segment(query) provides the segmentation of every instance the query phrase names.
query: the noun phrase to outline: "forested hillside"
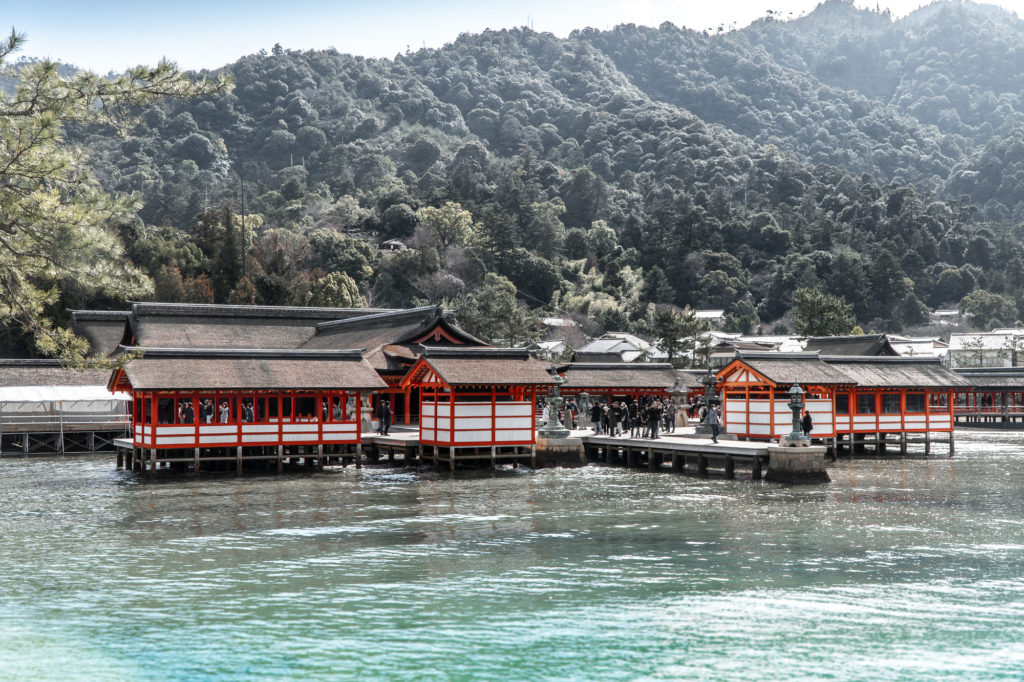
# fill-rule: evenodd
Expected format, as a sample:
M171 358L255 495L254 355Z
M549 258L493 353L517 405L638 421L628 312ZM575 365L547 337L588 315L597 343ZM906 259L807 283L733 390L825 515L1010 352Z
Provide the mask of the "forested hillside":
M832 0L805 17L783 22L770 15L746 28L708 33L665 24L657 29L623 25L607 32L585 29L563 39L525 29L465 35L447 46L374 61L330 51L271 50L224 67L235 77L234 92L211 99L159 103L144 113L145 124L125 140L100 129L72 129L108 190L139 193L145 203L137 222L120 226L131 259L151 272L157 300L394 306L447 300L483 334L510 340L528 337L528 311L575 314L589 329L649 329L657 304L727 309L731 331L773 330L790 325L794 291L802 286L845 298L864 330L894 331L927 322L927 307L965 305L981 324L1010 324L1024 316L1024 258L1020 224L1024 214L1024 23L1006 13L966 2L939 2L900 20ZM377 245L394 238L411 248L383 254ZM63 306L91 305L68 288Z

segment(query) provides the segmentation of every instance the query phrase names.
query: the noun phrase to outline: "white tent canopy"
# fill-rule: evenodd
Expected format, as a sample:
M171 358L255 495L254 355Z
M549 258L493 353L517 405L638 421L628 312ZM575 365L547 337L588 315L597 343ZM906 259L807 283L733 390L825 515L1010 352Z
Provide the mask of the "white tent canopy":
M71 385L69 386L8 386L0 387L0 415L11 418L34 416L51 416L62 415L66 419L74 420L76 415L89 415L91 421L106 416L116 420L125 416L131 399L128 393L123 392L111 393L104 385Z

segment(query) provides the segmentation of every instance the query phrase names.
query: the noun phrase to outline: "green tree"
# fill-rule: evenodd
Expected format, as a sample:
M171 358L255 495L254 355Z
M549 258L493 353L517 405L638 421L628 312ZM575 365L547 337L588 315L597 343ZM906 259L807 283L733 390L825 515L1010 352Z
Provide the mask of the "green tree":
M365 303L354 280L343 272L334 272L314 280L304 301L305 305L321 307L360 308L365 307Z
M688 308L681 311L672 307L663 307L655 311L653 323L653 335L656 345L668 355L668 361L675 366L687 366L693 358L701 334L708 331L709 327L706 321L697 318L693 310Z
M1016 318L1016 308L1013 302L1004 296L981 289L977 289L966 296L960 302L959 307L960 311L969 318L976 327L982 329L1012 326Z
M492 343L511 347L524 345L540 338L541 328L538 315L516 298L517 289L507 278L488 272L481 287L457 298L454 305L461 325L475 335Z
M756 329L760 322L755 306L748 300L744 299L736 302L730 307L726 315L724 326L726 331L750 334Z
M442 207L422 207L417 213L418 220L428 231L437 244L439 255L443 259L449 248L467 243L475 231L472 214L457 203L447 201Z
M794 323L797 333L806 336L847 335L857 323L853 314L853 306L840 297L825 293L817 289L801 288L794 293Z
M128 262L114 224L130 220L140 206L134 197L107 194L87 167L82 152L64 142L64 128L66 124L110 125L123 135L135 124L138 108L167 97L186 97L225 89L226 80L194 82L166 60L153 68L137 67L114 79L103 79L88 71L61 77L56 62L45 60L19 68L13 92L0 91L0 291L0 324L16 324L34 336L38 352L61 357L67 364L82 364L89 344L56 324L48 311L59 305L59 284L70 281L76 289L120 300L150 294L154 283L140 270ZM24 43L25 37L13 31L0 46L0 66L8 76L7 58Z

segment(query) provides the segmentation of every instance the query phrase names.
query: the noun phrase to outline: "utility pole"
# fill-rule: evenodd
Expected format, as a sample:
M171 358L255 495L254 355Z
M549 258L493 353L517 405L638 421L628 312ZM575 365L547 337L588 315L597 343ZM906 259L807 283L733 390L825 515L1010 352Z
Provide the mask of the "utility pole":
M246 276L247 248L245 222L245 213L244 202L245 198L244 191L244 164L240 168L240 201L241 227L240 231L241 237L241 274L244 279Z

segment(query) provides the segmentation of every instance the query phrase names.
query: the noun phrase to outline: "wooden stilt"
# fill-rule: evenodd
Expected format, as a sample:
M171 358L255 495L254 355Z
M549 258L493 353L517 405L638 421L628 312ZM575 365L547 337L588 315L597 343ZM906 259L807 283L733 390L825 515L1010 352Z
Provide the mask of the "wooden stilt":
M727 479L735 479L735 462L731 456L726 456L725 461L725 474Z
M317 469L322 471L324 467L324 451L323 444L317 444Z
M930 432L925 432L925 441L924 439L925 447L925 454L926 456L930 455L931 445L931 439Z
M362 469L362 444L360 443L356 445L355 464L356 469Z
M761 458L755 456L752 461L751 480L760 480L762 477L762 465Z
M236 473L241 474L243 470L242 450L242 446L237 446L236 453Z
M647 454L648 460L648 471L653 472L657 470L659 466L660 462L660 458L658 454L653 451L654 450L649 449Z
M672 465L672 471L678 473L684 470L685 457L677 453L673 453L671 465Z
M436 443L433 447L433 464L436 468L439 463L439 449Z
M950 457L954 456L955 452L954 436L954 432L950 431L949 434L949 455Z
M277 445L277 471L280 475L283 471L284 457L283 459L284 450L283 445Z
M449 459L450 471L455 471L455 450L454 446L449 446Z
M536 445L531 443L531 469L536 469Z
M908 441L908 436L907 432L900 432L900 455L907 455Z
M698 475L703 476L707 476L707 457L701 454L697 454L697 469Z
M490 465L492 470L496 468L496 446L492 444L490 450L491 458Z

